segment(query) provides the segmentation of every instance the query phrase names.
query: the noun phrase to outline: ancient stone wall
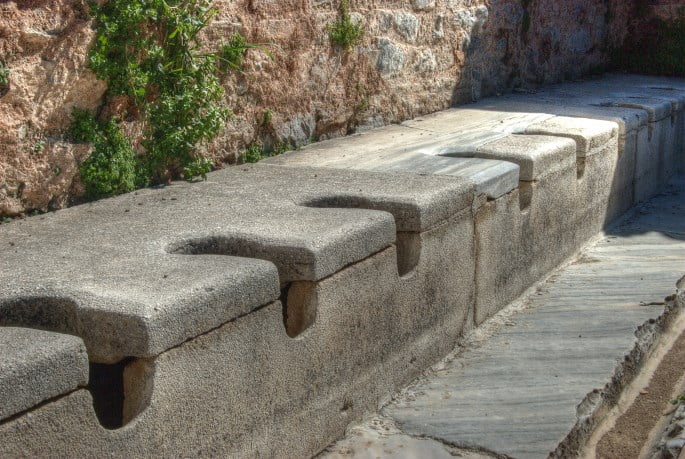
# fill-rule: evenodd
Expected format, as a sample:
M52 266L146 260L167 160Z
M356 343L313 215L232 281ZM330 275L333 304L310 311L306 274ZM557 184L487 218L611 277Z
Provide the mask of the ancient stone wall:
M259 51L250 51L243 71L225 78L226 102L236 115L207 151L218 163L237 163L246 146L257 141L268 146L282 141L297 145L400 121L516 88L527 89L539 83L572 79L601 68L607 62L607 50L622 40L634 3L617 0L569 0L550 2L531 0L361 0L351 1L352 16L363 23L365 34L360 44L346 52L332 46L325 29L337 16L338 0L218 0L219 15L205 33L208 48L216 47L237 31L270 49L272 58ZM87 68L87 53L94 34L85 0L25 0L0 3L0 59L10 71L9 84L0 89L0 216L14 216L33 210L59 209L81 193L77 165L89 154L87 147L71 144L65 137L73 106L116 112L121 101L104 102L105 84L97 80ZM273 112L270 122L263 123L265 111ZM135 122L126 127L135 133Z

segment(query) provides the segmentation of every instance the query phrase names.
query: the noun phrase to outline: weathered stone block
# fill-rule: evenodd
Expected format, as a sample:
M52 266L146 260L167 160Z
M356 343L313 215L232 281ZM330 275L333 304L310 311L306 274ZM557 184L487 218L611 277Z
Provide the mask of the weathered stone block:
M81 340L76 337L32 329L8 327L0 327L0 390L0 421L37 405L44 401L68 393L88 383L88 360L85 348Z
M2 424L1 454L10 456L20 451L36 454L142 454L195 455L199 454L276 455L286 447L295 455L311 455L399 387L418 375L425 365L448 351L472 321L474 296L473 189L467 182L453 178L367 172L258 166L213 173L206 184L143 192L62 212L49 219L2 227L2 235L17 241L11 259L27 258L27 250L43 249L42 259L33 259L26 269L38 269L59 258L63 271L43 269L43 279L27 279L2 270L1 322L53 328L83 336L93 360L118 363L124 394L98 394L121 407L121 419L104 429L97 420L87 394L79 392L52 402L23 417ZM64 275L74 279L60 291L72 299L52 315L39 299L28 294L34 290L49 300L52 291L32 282L49 285L63 282ZM92 229L93 242L66 230L70 220ZM114 216L130 216L126 230L114 231ZM80 328L78 324L103 322L98 330ZM51 422L69 425L68 429L50 429ZM147 230L130 239L139 224ZM182 213L201 203L192 216ZM43 417L57 409L59 418ZM122 336L114 347L110 335ZM36 243L20 243L33 237Z

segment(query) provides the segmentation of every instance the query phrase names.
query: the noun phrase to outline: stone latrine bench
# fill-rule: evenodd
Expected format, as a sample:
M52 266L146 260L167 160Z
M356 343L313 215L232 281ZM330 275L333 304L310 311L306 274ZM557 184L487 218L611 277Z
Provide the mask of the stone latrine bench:
M112 383L84 389L83 373L69 385L56 387L34 401L50 400L27 412L25 404L5 413L0 431L2 455L87 454L242 454L278 455L286 448L293 456L311 453L343 430L347 424L422 371L423 365L450 350L468 320L473 296L472 184L444 177L366 173L256 165L228 169L212 175L205 184L175 184L162 190L147 190L0 227L6 248L0 291L0 314L2 325L43 328L82 337L91 360L91 381L106 378ZM4 384L28 386L32 380L13 379ZM32 364L33 352L23 356Z
M611 220L658 191L659 185L683 167L683 106L685 82L612 76L596 82L555 87L533 94L497 98L348 138L319 143L259 165L232 168L210 174L208 182L146 190L0 226L3 259L0 268L0 337L4 350L0 363L0 455L172 455L311 456L452 348L463 332L483 322L573 253Z

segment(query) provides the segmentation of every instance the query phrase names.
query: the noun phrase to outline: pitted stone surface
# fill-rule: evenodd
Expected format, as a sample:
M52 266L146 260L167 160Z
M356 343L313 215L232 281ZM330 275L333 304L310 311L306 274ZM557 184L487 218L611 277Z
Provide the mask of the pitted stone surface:
M523 126L536 122L543 121L554 116L544 112L532 113L524 110L520 111L508 111L499 109L499 98L488 98L480 102L427 115L415 120L406 121L401 125L436 133L448 134L468 135L475 132L491 131L505 133L510 133Z
M621 107L642 109L648 112L649 122L656 122L670 117L674 108L673 104L670 100L644 96L633 93L622 93L610 93L608 98L599 103L601 105L616 106Z
M483 194L490 198L495 199L509 192L518 185L519 171L516 165L508 162L487 160L472 158L451 158L443 156L434 156L423 153L404 153L395 155L378 155L374 158L368 157L356 162L351 168L376 171L390 171L431 175L445 175L467 178L474 183L476 194Z
M364 193L369 205L379 205L386 192L403 228L421 227L462 201L468 207L420 233L405 232L397 238L412 240L421 251L411 269L400 275L400 244L390 246L319 281L294 281L283 298L288 304L275 301L151 357L126 359L123 374L125 388L122 429L104 431L95 417L88 392L80 390L40 406L23 416L0 425L0 456L89 455L162 456L279 457L286 451L293 457L310 457L343 431L350 421L377 407L380 401L421 372L426 361L432 361L447 353L472 317L473 288L473 227L471 186L456 179L339 171L291 169L279 178L280 167L254 167L255 173L241 172L269 195L268 182L279 190L283 200L298 198L294 202L312 202L324 195L323 204L339 199L341 203L373 181L369 177L383 178L375 193ZM314 306L315 319L297 336L288 333L283 319L290 320L292 290L304 291L304 307ZM315 178L331 184L330 196L309 182ZM198 314L177 313L178 320L195 319ZM367 211L374 214L393 219L388 212ZM435 214L426 207L441 203ZM60 429L52 429L55 418L60 421ZM351 214L363 221L365 214ZM425 192L416 189L421 182ZM332 209L310 209L324 212Z
M248 166L212 173L206 183L194 184L176 183L162 190L144 190L115 198L1 226L4 255L0 270L0 324L37 326L82 336L93 359L109 363L127 356L151 356L247 313L278 298L282 284L292 281L317 281L394 244L397 231L421 231L431 227L472 204L471 185L454 178L395 175L267 166Z
M678 130L671 127L671 118L650 122L649 110L680 106L676 95L667 100L658 94L645 95L647 109L626 107L634 99L629 78L612 83L575 83L544 88L537 93L513 95L495 98L429 115L402 124L353 136L348 145L339 140L322 142L270 160L274 163L286 165L316 164L334 168L385 171L401 170L414 173L458 176L473 182L479 199L474 205L478 252L475 283L478 287L475 318L477 324L508 303L538 278L575 251L578 246L636 203L650 198L678 167L674 156L678 148ZM513 165L518 166L517 170L505 171Z
M0 327L0 420L28 409L45 400L67 393L87 384L89 371L87 354L83 342L77 337L38 330L10 327Z
M595 99L594 104L601 106L611 106L642 109L648 113L650 122L655 122L671 116L673 109L679 109L682 105L683 94L676 90L669 91L647 88L636 83L638 79L631 76L626 78L619 76L571 85L561 85L553 86L542 92L552 97L567 98L584 98L589 97Z
M648 77L635 75L609 75L599 79L585 82L554 85L542 88L534 94L513 94L502 97L503 103L513 102L509 110L524 110L525 106L536 107L535 111L571 116L581 116L600 119L617 120L604 117L608 115L623 118L628 131L648 122L652 123L669 117L676 111L682 110L685 102L685 86L682 80L671 78Z

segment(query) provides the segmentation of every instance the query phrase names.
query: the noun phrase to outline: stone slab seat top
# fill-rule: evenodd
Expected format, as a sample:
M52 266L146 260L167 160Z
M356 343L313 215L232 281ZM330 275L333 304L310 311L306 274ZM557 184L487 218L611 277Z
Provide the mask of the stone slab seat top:
M343 139L321 142L281 156L268 159L269 163L287 165L315 164L320 166L350 169L387 171L401 170L409 172L463 177L473 182L477 193L494 200L517 187L519 180L529 181L546 174L559 170L560 161L566 167L571 158L566 158L568 142L554 138L568 138L576 142L576 157L582 158L605 151L600 148L627 129L647 123L647 115L643 110L609 107L605 110L595 105L602 101L598 95L587 96L588 114L597 113L601 115L581 118L571 111L569 116L560 116L547 106L544 98L528 97L534 101L527 104L526 99L492 98L473 104L432 114L394 126L377 129ZM656 100L660 105L669 106L664 100ZM532 136L543 136L533 141Z
M498 157L491 152L490 157L479 153L483 146L514 134L546 134L572 138L579 143L578 154L581 157L594 152L590 147L607 140L617 134L617 124L610 121L584 120L566 117L561 118L541 110L512 110L505 100L487 99L489 101L440 112L402 123L398 126L385 127L340 140L325 141L282 156L268 159L268 163L288 165L315 164L327 167L368 170L404 170L412 172L459 176L474 182L477 192L494 199L516 188L518 168L497 161L510 162L514 157ZM450 157L451 161L438 158L427 160L420 155ZM520 156L514 161L520 166ZM550 145L551 150L556 150L556 145Z
M608 85L613 85L625 87L630 86L636 88L659 90L676 90L685 91L685 80L681 78L632 74L615 73L613 74L607 74L601 78L593 81L599 84L604 82Z
M543 114L581 117L618 122L621 136L650 122L655 122L673 115L673 111L682 110L685 105L685 84L681 80L670 78L656 78L633 75L609 75L596 80L552 85L543 87L531 94L510 94L502 97L486 99L470 106L475 114L482 110L491 110L496 112L517 114L526 113L539 116ZM446 118L441 124L449 126L450 122ZM411 125L416 126L416 122L412 120ZM434 119L429 124L434 125ZM505 127L510 123L504 122ZM509 119L516 119L513 115Z
M0 401L0 420L21 412L49 399L69 392L87 384L89 371L88 358L85 347L81 339L73 336L31 329L10 327L0 327Z
M569 138L540 135L509 135L504 138L487 143L477 149L476 156L484 158L504 160L520 165L520 181L536 181L547 175L573 167L576 163L575 158L576 144Z
M394 244L397 231L420 232L435 226L464 209L470 209L474 198L471 183L454 178L256 165L231 168L211 174L204 184L175 183L163 189L149 189L0 226L3 256L0 266L0 325L18 325L61 331L83 337L92 360L111 363L127 356L150 357L277 299L282 285L292 281L317 281Z
M636 108L644 110L648 113L650 122L655 122L670 117L674 108L674 104L679 105L678 98L672 98L659 97L655 94L649 94L647 89L637 88L633 93L621 88L608 87L598 86L579 85L571 87L561 86L562 87L555 86L550 88L546 88L541 92L551 97L568 98L576 98L585 99L586 103L598 106Z
M611 75L601 79L578 83L554 85L542 89L535 94L524 96L528 99L538 99L543 98L552 103L570 103L578 105L594 105L598 106L634 108L646 111L650 122L655 122L671 116L673 111L682 110L685 105L685 85L676 79L664 78L647 79L636 75Z
M685 91L677 89L667 90L657 87L650 87L638 84L631 84L630 80L626 80L623 84L619 81L606 80L608 81L599 80L586 82L574 85L555 85L544 89L542 93L554 96L581 97L597 97L599 105L613 105L646 110L650 116L650 121L655 122L671 116L673 111L682 109L684 100Z
M469 157L457 158L444 158L441 149L446 143L460 145L465 145L464 139L457 139L450 142L443 134L394 125L352 136L313 144L297 151L265 160L266 163L290 166L312 165L339 169L406 172L418 174L445 175L466 179L473 183L477 194L484 194L492 200L516 188L519 178L519 169L517 165L501 161ZM471 136L480 140L479 144L503 137L501 133L484 131Z
M424 128L443 133L444 137L437 138L434 143L440 150L440 154L448 156L459 155L465 151L476 151L485 144L512 134L546 135L572 138L578 143L578 156L583 157L618 134L618 127L615 122L595 119L585 119L577 117L557 116L538 104L528 107L523 99L518 107L512 105L507 98L492 98L459 109L447 110L425 117L422 123ZM499 137L481 135L482 141L471 141L479 137L473 133L478 131L497 132ZM473 118L480 119L480 124L474 126L469 122ZM405 123L409 126L416 126L417 122L413 121Z
M533 135L550 135L570 138L576 141L577 149L577 157L584 158L599 152L601 147L609 142L611 138L618 136L618 125L614 122L581 118L558 116L528 126L523 133Z
M498 98L489 98L480 102L438 112L415 119L406 121L402 125L407 127L445 134L457 134L469 138L475 133L480 133L489 131L494 132L509 133L514 132L532 123L543 121L554 116L543 112L497 110Z
M600 105L596 103L598 99L594 97L573 97L553 96L542 92L533 95L525 94L509 94L498 99L497 109L502 110L542 112L561 116L586 118L596 120L610 121L616 123L619 129L619 134L622 138L628 133L647 126L649 121L648 113L643 109L623 107L610 104Z

